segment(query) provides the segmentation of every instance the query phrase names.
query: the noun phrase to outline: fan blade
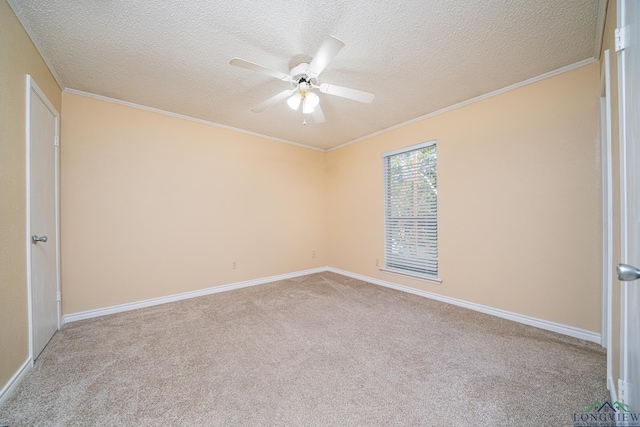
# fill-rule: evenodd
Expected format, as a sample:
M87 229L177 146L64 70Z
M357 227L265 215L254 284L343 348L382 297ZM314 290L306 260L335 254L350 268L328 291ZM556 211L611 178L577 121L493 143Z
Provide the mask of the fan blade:
M327 94L338 96L357 101L364 103L371 103L375 96L373 93L363 91L331 84L321 84L319 87L320 91Z
M261 73L284 81L291 81L291 76L276 70L271 69L249 61L240 58L234 57L230 62L230 64L236 66Z
M313 120L317 123L324 123L325 121L325 117L321 108L320 105L317 105L314 110L312 114Z
M293 94L295 90L286 90L279 93L270 98L254 107L252 111L257 113L261 112L265 109L285 99Z
M315 79L335 57L344 46L343 42L333 36L329 36L324 42L312 60L307 71L308 76Z

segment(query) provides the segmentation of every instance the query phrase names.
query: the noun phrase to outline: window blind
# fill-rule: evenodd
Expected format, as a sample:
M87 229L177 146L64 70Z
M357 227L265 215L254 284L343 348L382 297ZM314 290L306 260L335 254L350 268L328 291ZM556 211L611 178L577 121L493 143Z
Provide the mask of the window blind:
M384 195L385 235L385 268L401 273L438 278L437 192L436 143L430 142L383 154L385 191Z

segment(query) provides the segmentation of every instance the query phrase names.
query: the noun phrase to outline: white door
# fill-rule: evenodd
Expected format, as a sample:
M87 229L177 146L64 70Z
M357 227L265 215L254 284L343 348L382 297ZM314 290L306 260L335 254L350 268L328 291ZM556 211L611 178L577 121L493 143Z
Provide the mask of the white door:
M31 303L31 345L33 361L37 358L59 327L59 306L58 243L58 199L57 190L58 160L57 156L58 114L31 77L27 75L27 164L29 232L29 292Z
M640 27L640 0L623 0L618 2L618 33L621 42L617 49L619 53L620 115L621 159L622 241L622 262L630 266L619 266L618 273L621 289L621 379L619 383L618 398L628 405L631 411L640 412L640 281L636 280L640 273L635 267L640 267Z

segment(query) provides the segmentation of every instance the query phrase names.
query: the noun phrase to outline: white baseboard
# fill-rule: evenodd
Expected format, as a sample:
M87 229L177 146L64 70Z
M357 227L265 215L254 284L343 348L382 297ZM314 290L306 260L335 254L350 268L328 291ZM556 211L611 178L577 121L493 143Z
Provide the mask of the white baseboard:
M65 315L62 320L63 325L71 322L123 312L181 300L273 282L328 271L374 284L398 290L465 308L558 333L580 339L597 343L601 343L601 334L524 315L453 298L386 281L331 267L320 267L312 269L252 280L224 285L178 294L108 307Z
M228 291L239 289L243 288L312 274L327 271L326 267L312 269L252 280L224 285L162 297L118 305L97 309L63 315L62 324L118 313L162 304Z
M613 377L609 376L607 378L607 387L610 393L610 402L613 403L617 401L618 399L617 391L615 381L614 383Z
M31 370L33 366L32 358L28 358L18 370L4 386L0 391L0 408L10 396L14 390L24 378Z
M598 333L523 315L470 302L449 297L382 280L330 267L326 270L339 274L374 284L398 290L454 305L524 324L551 331L576 338L601 344L601 335Z

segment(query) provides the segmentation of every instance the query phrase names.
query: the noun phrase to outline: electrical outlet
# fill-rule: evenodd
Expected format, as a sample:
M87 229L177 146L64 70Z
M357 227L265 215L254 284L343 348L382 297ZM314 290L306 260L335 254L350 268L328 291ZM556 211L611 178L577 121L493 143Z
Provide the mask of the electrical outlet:
M312 252L312 258L315 258L316 256L316 252L314 249Z
M237 269L237 263L238 262L234 261L232 263L232 269Z
M375 264L378 268L380 265L379 260L380 259L376 258Z

